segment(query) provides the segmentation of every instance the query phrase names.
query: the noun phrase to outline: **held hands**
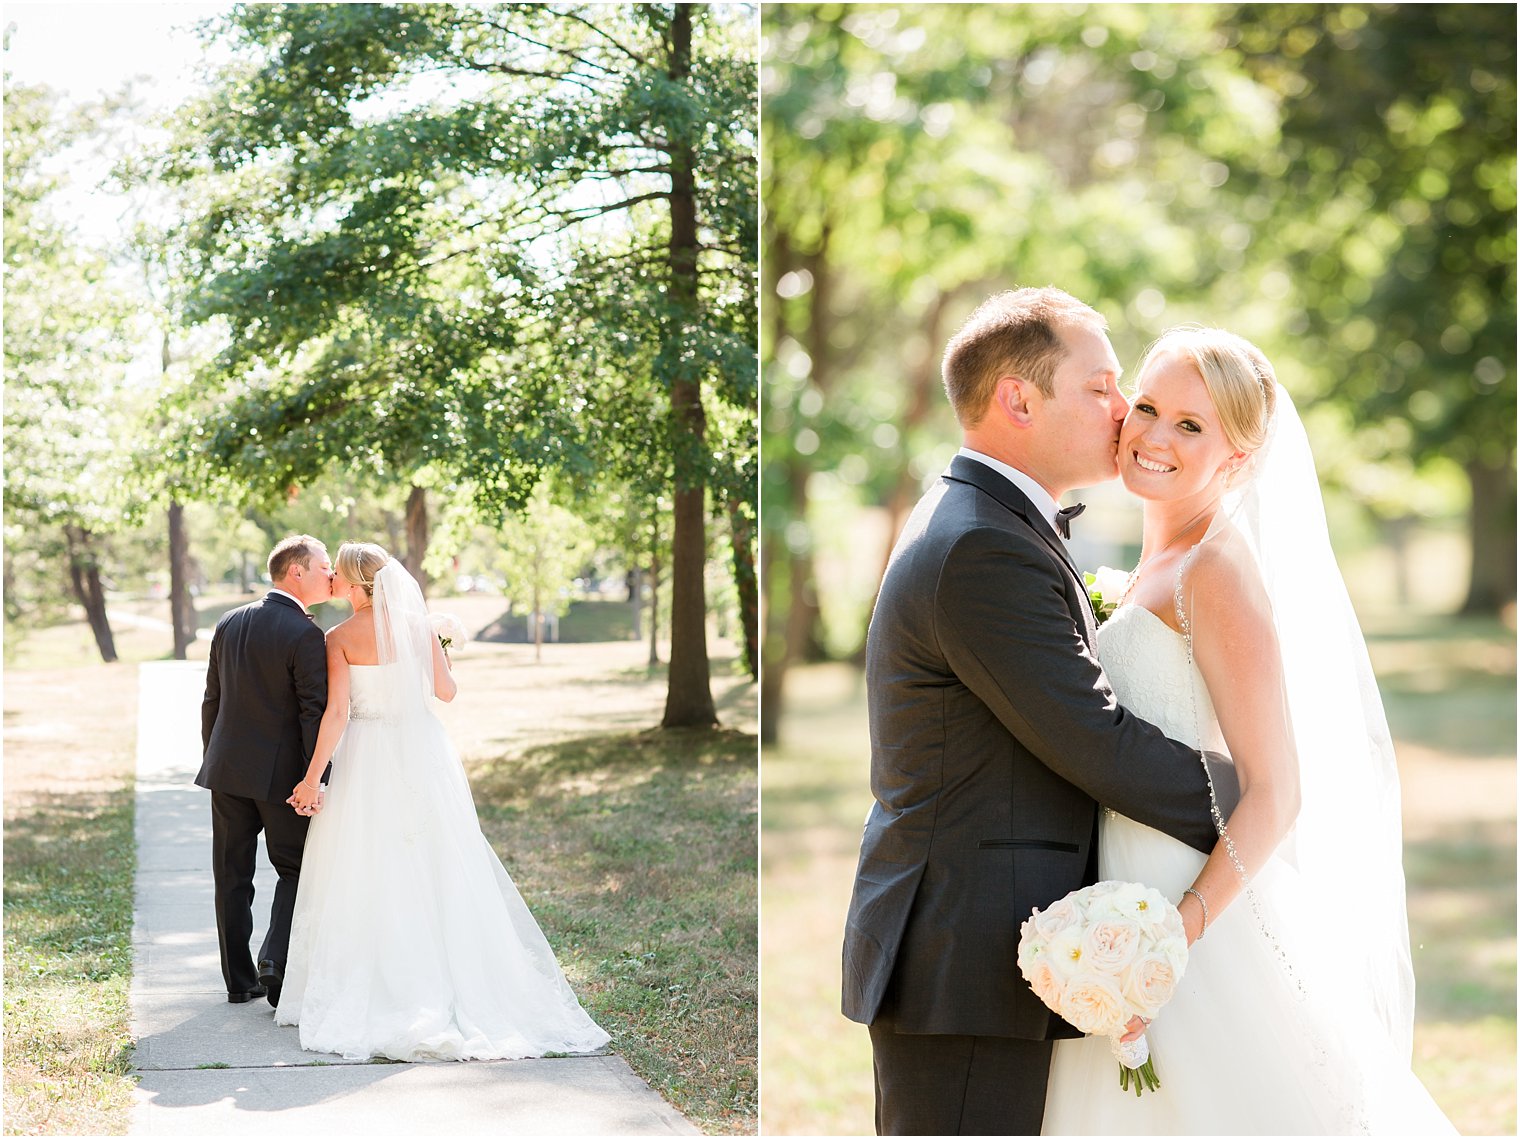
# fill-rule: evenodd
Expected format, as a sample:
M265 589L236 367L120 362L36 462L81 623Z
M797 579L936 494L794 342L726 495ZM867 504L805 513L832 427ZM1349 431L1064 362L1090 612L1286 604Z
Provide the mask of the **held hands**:
M304 779L295 786L292 794L286 801L288 805L292 806L298 815L313 816L321 812L324 800L324 794Z

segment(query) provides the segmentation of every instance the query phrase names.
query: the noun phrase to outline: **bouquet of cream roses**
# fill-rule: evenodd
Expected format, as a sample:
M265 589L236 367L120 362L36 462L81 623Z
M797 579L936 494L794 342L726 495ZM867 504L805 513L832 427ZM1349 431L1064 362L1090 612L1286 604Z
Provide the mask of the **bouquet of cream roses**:
M1036 908L1022 926L1017 961L1022 974L1043 1003L1085 1034L1107 1036L1120 1065L1121 1089L1133 1087L1137 1095L1160 1086L1144 1035L1127 1045L1120 1041L1132 1016L1152 1019L1172 995L1185 970L1188 952L1182 919L1174 906L1158 891L1140 884L1106 881L1072 892L1043 911Z
M468 639L468 635L462 622L456 615L444 613L430 614L430 624L442 647L446 651L464 644Z

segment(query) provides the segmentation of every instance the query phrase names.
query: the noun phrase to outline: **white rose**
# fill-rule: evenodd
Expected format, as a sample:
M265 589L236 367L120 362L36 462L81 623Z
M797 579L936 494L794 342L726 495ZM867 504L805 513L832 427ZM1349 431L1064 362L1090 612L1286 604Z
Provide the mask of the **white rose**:
M1114 982L1108 978L1088 973L1069 982L1061 1003L1060 1013L1064 1019L1086 1034L1110 1036L1119 1032L1127 1020L1123 998Z
M1138 958L1127 973L1124 995L1139 1009L1139 1015L1151 1018L1170 1000L1181 977L1181 972L1175 968L1173 958L1167 953L1149 953Z
M1132 921L1116 918L1106 918L1090 924L1085 931L1082 945L1083 961L1086 966L1111 976L1117 975L1139 952L1142 940L1140 928Z
M1040 937L1048 942L1058 934L1078 923L1081 916L1079 908L1069 894L1044 910L1035 910L1029 920Z
M1117 606L1128 585L1130 574L1125 571L1103 566L1095 570L1093 587L1101 597L1106 606Z
M1080 926L1072 925L1062 930L1050 939L1042 956L1056 976L1066 982L1083 970L1082 930Z

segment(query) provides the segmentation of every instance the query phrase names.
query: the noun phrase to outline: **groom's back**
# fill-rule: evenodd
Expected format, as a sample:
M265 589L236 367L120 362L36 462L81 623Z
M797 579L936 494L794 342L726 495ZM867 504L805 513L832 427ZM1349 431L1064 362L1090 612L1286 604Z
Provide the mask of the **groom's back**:
M202 787L268 801L283 799L285 788L300 780L309 751L305 746L308 733L313 743L326 693L325 652L321 630L294 604L270 595L227 613L216 626L208 666L207 689L202 708L203 763L195 782Z

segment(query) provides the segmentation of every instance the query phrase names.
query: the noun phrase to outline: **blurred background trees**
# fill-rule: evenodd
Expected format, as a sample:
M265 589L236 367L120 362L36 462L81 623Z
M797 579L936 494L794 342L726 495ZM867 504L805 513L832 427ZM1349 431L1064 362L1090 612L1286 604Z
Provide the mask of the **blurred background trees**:
M787 4L767 8L763 28L763 313L765 648L763 736L777 738L789 664L858 653L875 583L904 514L959 439L938 384L942 343L977 301L1002 287L1056 283L1106 313L1121 360L1132 362L1155 333L1186 320L1225 326L1260 343L1306 414L1343 552L1378 543L1391 551L1400 604L1431 605L1426 572L1411 565L1416 534L1462 524L1466 533L1458 611L1493 615L1515 601L1515 10L1513 6L1299 5L892 6ZM1111 557L1129 542L1122 526L1099 551Z
M669 637L667 727L714 724L707 642L713 612L754 611L756 422L756 10L737 5L241 4L204 24L204 90L161 121L132 120L144 140L118 154L110 189L139 204L112 240L86 242L45 210L49 181L70 179L67 160L42 171L40 158L105 130L101 106L50 115L48 92L6 82L8 393L7 579L49 559L43 540L70 540L64 563L79 568L109 636L99 572L123 592L144 586L143 548L164 559L176 626L189 625L190 561L210 580L257 581L268 531L305 514L315 534L353 536L361 520L419 576L498 578L512 566L488 555L489 542L510 542L538 487L553 487L559 506L626 544L611 551ZM19 634L47 619L39 591L7 589L7 619ZM613 568L564 528L562 556ZM113 560L101 543L120 532L135 557ZM605 525L608 503L619 503L636 526Z

